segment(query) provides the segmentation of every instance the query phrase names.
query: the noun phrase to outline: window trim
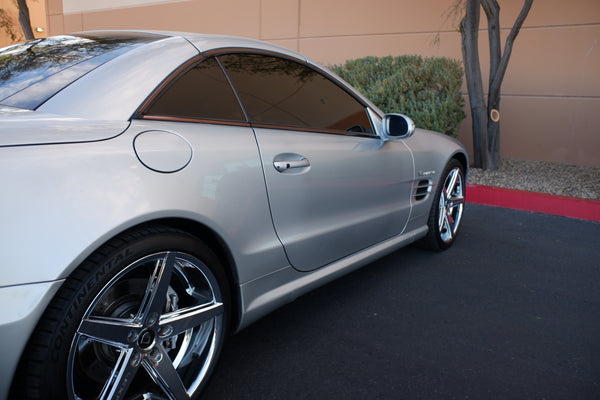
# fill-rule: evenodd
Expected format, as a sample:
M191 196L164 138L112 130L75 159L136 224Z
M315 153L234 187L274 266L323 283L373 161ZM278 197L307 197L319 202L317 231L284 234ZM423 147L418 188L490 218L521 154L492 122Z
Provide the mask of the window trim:
M306 58L302 59L285 54L267 50L251 48L242 48L229 47L209 50L187 61L166 78L147 98L138 109L132 118L136 119L169 121L176 122L189 122L249 127L253 128L276 129L290 131L306 132L370 138L380 138L369 113L370 105L366 104L351 88L336 79L325 71L311 64ZM290 126L279 124L257 123L250 120L244 103L235 84L232 80L228 71L222 63L219 57L231 54L247 54L274 57L297 63L315 72L334 84L355 100L363 107L371 126L372 133L351 132L324 128L313 128ZM203 118L181 117L154 115L145 114L151 105L173 84L184 74L200 63L212 57L214 57L225 76L236 98L246 120L246 122Z
M176 82L184 75L199 64L212 57L201 54L192 58L183 64L163 80L141 104L131 119L157 120L204 123L225 124L237 126L250 126L250 122L245 107L241 101L238 92L232 84L231 79L218 58L214 57L221 71L224 75L242 112L245 121L226 120L205 118L180 117L165 115L156 115L147 113L151 106Z
M368 138L378 138L379 135L360 132L356 132L337 130L333 129L319 128L314 128L300 127L281 125L272 124L256 123L252 123L249 125L253 128L270 129L290 131L307 132L312 133L331 134L341 136L365 137Z
M176 122L187 122L209 124L224 125L237 126L248 127L252 127L251 123L247 122L234 121L228 120L208 119L204 118L182 117L169 116L157 115L144 115L139 119L148 120L154 120Z

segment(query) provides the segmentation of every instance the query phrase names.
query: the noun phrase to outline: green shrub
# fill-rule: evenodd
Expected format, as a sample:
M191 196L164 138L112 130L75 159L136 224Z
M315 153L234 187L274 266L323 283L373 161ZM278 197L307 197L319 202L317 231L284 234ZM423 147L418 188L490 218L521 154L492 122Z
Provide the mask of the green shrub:
M464 101L460 91L463 73L460 62L445 58L424 58L420 56L406 55L397 57L368 57L348 61L344 64L331 67L333 71L361 92L383 111L387 113L402 113L412 118L417 126L443 133L456 138L458 126L465 117L463 109Z

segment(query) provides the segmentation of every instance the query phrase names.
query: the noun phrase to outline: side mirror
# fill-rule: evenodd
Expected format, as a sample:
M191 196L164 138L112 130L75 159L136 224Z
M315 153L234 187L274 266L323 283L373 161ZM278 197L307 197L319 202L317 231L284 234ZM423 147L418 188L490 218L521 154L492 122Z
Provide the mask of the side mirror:
M413 134L415 129L415 125L413 121L408 117L404 115L400 114L385 114L383 120L383 140L390 140L407 138Z

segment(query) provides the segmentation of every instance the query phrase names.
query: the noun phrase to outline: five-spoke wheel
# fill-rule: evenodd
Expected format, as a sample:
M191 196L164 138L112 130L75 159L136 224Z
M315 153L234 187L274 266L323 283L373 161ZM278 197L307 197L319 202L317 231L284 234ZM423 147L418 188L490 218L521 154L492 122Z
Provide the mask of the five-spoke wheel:
M462 170L458 165L450 170L447 175L440 194L438 215L439 213L438 227L441 239L446 243L453 241L461 221L464 203L464 180Z
M447 165L442 175L433 203L428 221L429 231L424 241L427 246L435 250L445 250L453 244L459 228L462 217L465 199L465 189L464 166L457 160L453 159Z
M203 242L183 232L163 227L153 227L127 233L102 248L82 265L67 282L38 330L32 340L45 343L46 347L29 356L30 360L49 364L54 355L59 358L45 376L40 377L40 387L49 390L50 398L91 399L188 399L197 397L205 384L216 362L225 335L229 296L222 269L216 256ZM28 376L35 376L37 371L27 371Z

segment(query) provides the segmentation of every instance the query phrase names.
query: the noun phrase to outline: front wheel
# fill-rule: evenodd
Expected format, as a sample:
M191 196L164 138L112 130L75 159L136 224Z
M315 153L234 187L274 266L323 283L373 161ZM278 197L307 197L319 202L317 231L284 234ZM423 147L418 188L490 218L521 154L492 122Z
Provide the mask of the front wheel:
M447 249L453 244L457 235L463 212L465 197L466 183L464 177L464 167L458 160L454 159L449 162L445 168L434 198L428 221L429 232L424 239L424 244L431 249L438 251Z
M219 260L203 242L183 232L164 227L154 227L135 231L123 235L102 248L82 265L65 284L43 318L30 343L30 351L22 362L21 374L30 381L18 398L121 399L190 399L198 396L214 367L225 335L228 300L227 288Z

